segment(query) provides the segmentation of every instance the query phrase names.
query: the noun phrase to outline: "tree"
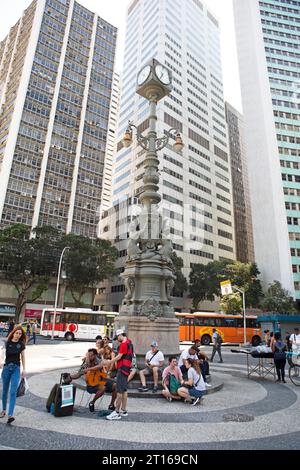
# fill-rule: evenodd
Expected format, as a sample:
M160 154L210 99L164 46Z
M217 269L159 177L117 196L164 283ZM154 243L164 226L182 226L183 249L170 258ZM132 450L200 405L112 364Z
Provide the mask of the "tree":
M261 308L266 311L280 313L295 313L296 309L294 300L288 291L282 287L280 281L274 281L274 283L269 285L269 287L261 304Z
M80 306L82 297L88 289L95 289L101 281L111 277L115 274L115 268L114 263L118 257L118 252L116 248L111 245L110 241L99 239L93 240L86 237L72 234L69 234L63 237L62 245L70 247L65 256L66 283L71 292L71 294L77 305Z
M30 227L23 224L13 224L0 230L0 250L3 266L3 274L6 279L13 284L18 294L16 305L16 322L18 322L20 314L24 305L29 299L33 302L39 298L48 288L50 277L55 271L57 265L59 240L61 235L59 231L51 227L37 227L33 232L33 237L30 239Z
M186 279L182 272L183 265L183 261L182 258L177 256L176 252L172 252L171 258L173 263L174 270L174 274L176 275L175 285L173 290L173 294L175 297L180 296L182 296L183 292L187 291L188 289L188 284Z
M220 303L220 307L225 314L237 314L241 313L242 309L242 299L240 294L238 293L233 293L233 294L222 296Z
M208 263L207 265L202 264L194 265L191 271L190 276L190 294L193 301L193 307L196 311L200 302L206 300L213 301L215 297L220 295L220 282L225 279L224 274L224 270L226 266L226 262L222 261L216 261Z
M254 263L243 263L238 261L236 262L227 264L224 271L225 278L230 280L232 285L238 287L242 289L246 292L245 298L246 302L246 307L258 307L263 296L262 286L258 277L260 273L256 264Z

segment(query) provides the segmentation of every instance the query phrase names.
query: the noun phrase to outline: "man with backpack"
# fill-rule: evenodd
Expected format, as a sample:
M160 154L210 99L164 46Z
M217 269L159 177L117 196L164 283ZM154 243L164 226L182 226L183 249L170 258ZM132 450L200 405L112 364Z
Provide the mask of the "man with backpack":
M213 348L212 355L210 361L211 362L213 362L214 357L216 353L217 351L220 359L219 362L219 363L223 363L223 361L221 351L221 346L223 341L221 336L214 327L213 330Z

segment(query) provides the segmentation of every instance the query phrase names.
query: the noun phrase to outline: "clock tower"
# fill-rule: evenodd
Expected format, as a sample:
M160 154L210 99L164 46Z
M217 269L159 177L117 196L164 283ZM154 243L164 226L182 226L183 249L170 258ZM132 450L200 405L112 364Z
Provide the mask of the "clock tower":
M159 193L159 160L156 152L161 150L169 143L170 131L162 137L158 137L156 129L157 118L156 109L158 101L171 93L172 89L172 75L170 70L153 58L149 63L145 64L137 75L136 93L149 100L149 130L146 136L142 135L137 131L137 141L146 152L144 162L143 186L139 198L139 216L131 222L128 229L129 237L125 270L121 275L124 281L126 292L120 311L120 315L115 322L115 328L122 328L133 342L139 366L143 366L145 354L149 348L149 341L154 339L158 341L159 347L167 357L179 354L179 328L178 321L175 316L172 298L172 294L175 278L174 269L171 257L173 249L170 237L168 221L163 216L158 207L162 197ZM123 144L127 147L131 144L133 123L130 122L123 140ZM181 138L177 133L175 145L180 152L183 147Z
M149 100L152 98L150 97L156 95L156 101L160 100L164 97L170 94L172 90L172 74L170 70L166 67L158 62L156 59L152 59L150 62L143 66L137 76L137 85L136 92L140 95Z

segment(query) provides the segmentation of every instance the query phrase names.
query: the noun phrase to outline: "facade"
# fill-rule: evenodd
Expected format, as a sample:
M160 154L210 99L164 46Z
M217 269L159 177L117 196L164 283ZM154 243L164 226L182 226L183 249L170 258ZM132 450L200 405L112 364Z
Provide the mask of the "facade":
M48 224L65 231L95 238L103 190L107 193L107 187L103 182L106 146L108 141L110 109L117 29L73 0L34 0L0 45L0 224L24 223L33 227Z
M184 275L188 278L192 265L223 259L235 260L234 228L230 165L223 94L219 26L218 21L200 0L133 0L128 9L127 26L119 124L117 138L117 151L113 166L112 193L112 208L102 215L100 232L102 237L106 237L117 243L120 255L118 270L122 272L127 253L127 240L130 222L138 209L136 199L142 188L144 150L135 143L131 148L122 148L122 138L129 120L133 121L139 132L147 134L149 125L149 103L136 94L136 80L139 70L154 57L173 73L173 92L158 104L157 112L158 116L157 125L158 134L163 137L172 126L181 132L186 147L178 156L169 145L158 154L160 161L160 177L159 190L162 197L161 211L171 224L169 228L175 251L184 261ZM103 307L117 310L123 298L125 289L122 280L118 278L101 289L95 302ZM175 299L176 310L190 309L190 300L184 297ZM215 308L209 303L205 308ZM176 140L173 133L171 143Z
M234 210L235 238L236 244L236 257L238 261L245 263L254 262L254 257L253 234L251 209L248 176L244 136L244 129L243 116L233 107L229 103L225 103L229 142L230 155L232 179L232 187Z
M299 43L300 35L300 2L292 0L267 0L260 2L256 0L234 0L235 19L245 126L246 151L248 164L254 237L255 257L266 287L276 279L299 300L300 298L300 241L300 186L299 155L300 132L299 119L300 112L299 95L300 65Z

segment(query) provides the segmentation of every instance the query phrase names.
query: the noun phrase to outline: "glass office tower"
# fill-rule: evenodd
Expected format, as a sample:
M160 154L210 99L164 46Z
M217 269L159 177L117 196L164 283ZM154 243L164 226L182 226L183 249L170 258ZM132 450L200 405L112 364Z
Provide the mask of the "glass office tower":
M136 93L136 77L142 66L153 58L164 64L173 72L173 90L171 94L159 102L157 127L159 135L163 136L171 126L182 132L185 147L181 154L176 154L171 147L175 140L170 139L170 144L158 154L160 161L160 192L162 196L161 210L170 222L170 230L175 252L184 260L184 274L188 278L192 265L222 259L235 260L235 246L230 164L223 92L219 23L203 2L196 0L133 0L128 7L124 66L122 76L122 86L117 146L117 151L113 167L112 200L113 208L104 215L102 221L102 235L117 242L120 255L118 267L121 272L126 256L128 225L132 216L131 208L142 189L145 151L134 142L133 148L122 148L122 138L129 120L133 121L140 131L147 134L149 125L149 103ZM118 309L124 290L123 279L119 278L105 287L106 299L99 299L99 304L108 308ZM176 309L189 308L191 303L185 298L176 298ZM204 308L215 308L208 304Z

